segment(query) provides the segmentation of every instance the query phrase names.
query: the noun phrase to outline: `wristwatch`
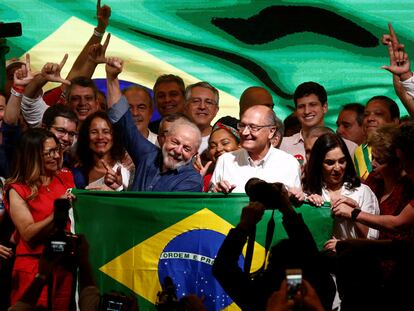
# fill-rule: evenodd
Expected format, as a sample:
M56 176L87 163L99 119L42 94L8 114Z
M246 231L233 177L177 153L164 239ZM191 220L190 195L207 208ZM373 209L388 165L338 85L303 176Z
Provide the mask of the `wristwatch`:
M357 218L361 211L360 209L357 209L355 207L351 213L351 220L355 222Z

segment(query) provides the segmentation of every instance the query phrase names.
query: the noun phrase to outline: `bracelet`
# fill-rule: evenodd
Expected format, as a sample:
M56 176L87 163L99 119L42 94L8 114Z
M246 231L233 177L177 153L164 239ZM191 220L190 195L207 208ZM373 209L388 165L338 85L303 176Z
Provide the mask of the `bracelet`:
M13 89L16 89L14 90L20 93L24 93L25 87L26 86L14 85L13 84Z
M101 38L103 37L104 33L102 33L98 32L96 28L94 28L94 36Z
M21 93L15 90L13 86L10 91L12 95L16 96L14 97L20 97L20 99L23 95L23 93Z
M361 210L359 209L354 208L352 212L351 213L351 219L354 223L356 221L359 214L360 214Z

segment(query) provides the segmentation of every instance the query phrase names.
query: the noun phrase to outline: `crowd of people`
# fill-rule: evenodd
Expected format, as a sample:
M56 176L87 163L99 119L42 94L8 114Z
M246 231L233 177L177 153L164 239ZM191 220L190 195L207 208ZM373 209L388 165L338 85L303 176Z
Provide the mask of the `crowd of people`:
M22 301L34 306L63 310L73 307L73 275L57 264L49 271L42 262L45 251L45 241L56 228L55 199L73 200L70 188L112 191L172 191L244 193L246 182L253 176L270 183L282 183L281 198L273 204L282 212L290 243L273 247L266 275L252 281L236 264L249 231L260 219L264 209L261 204L252 203L243 211L240 224L230 232L217 257L213 270L223 287L239 306L247 310L287 310L295 306L308 310L332 310L335 292L340 295L342 310L377 310L404 306L410 296L401 279L402 272L411 275L413 271L401 254L412 256L412 244L414 236L414 124L400 118L399 107L395 101L381 94L368 99L365 105L354 103L344 104L337 118L337 132L325 126L324 117L328 110L328 94L323 86L315 82L305 82L296 87L293 98L296 111L283 122L275 113L272 95L263 87L248 87L240 96L239 116L226 116L212 124L219 110L219 91L206 81L186 86L179 76L167 74L158 77L151 91L136 84L122 90L118 78L123 73L123 59L105 56L111 34L102 42L112 9L97 2L97 26L65 78L60 75L68 55L59 63L46 63L39 74L32 73L29 54L24 61L15 61L7 65L7 82L4 93L0 94L0 172L4 206L0 211L0 271L2 282L1 309L16 308ZM383 36L382 41L388 50L390 65L383 67L392 73L395 91L410 116L414 116L414 82L407 53L390 25L390 33ZM332 240L326 241L324 254L320 254L304 221L290 205L288 197L317 206L330 202L334 219ZM284 269L293 265L303 268L304 276L301 298L287 299ZM98 65L105 65L107 88L106 94L99 91L91 78ZM377 276L371 280L352 279L356 271ZM60 82L61 86L44 93L41 88L48 82ZM155 107L161 116L159 120L150 122ZM362 296L356 289L364 292L365 303L356 305ZM356 255L370 254L371 263ZM355 262L363 262L364 270L355 267ZM331 274L336 276L336 289ZM97 303L84 308L97 308ZM69 220L64 227L70 231Z

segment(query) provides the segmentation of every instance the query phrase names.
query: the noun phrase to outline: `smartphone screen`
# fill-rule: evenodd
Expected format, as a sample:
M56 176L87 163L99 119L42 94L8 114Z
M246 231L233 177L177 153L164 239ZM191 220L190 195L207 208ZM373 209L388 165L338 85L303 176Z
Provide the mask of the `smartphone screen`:
M293 299L293 298L301 288L302 282L302 270L300 269L287 269L286 271L287 287L288 299Z
M109 311L118 311L122 310L123 303L121 302L114 301L110 300L108 300L107 306L106 310Z

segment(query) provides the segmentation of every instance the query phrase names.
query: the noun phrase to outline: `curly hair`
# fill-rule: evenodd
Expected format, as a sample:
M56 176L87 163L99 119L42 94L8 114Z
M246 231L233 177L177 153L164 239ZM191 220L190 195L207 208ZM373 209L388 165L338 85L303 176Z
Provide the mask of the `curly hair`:
M396 150L395 145L395 138L399 131L398 126L389 124L377 128L374 132L369 135L367 142L373 149L376 149L383 160L387 163L398 163L398 159Z

